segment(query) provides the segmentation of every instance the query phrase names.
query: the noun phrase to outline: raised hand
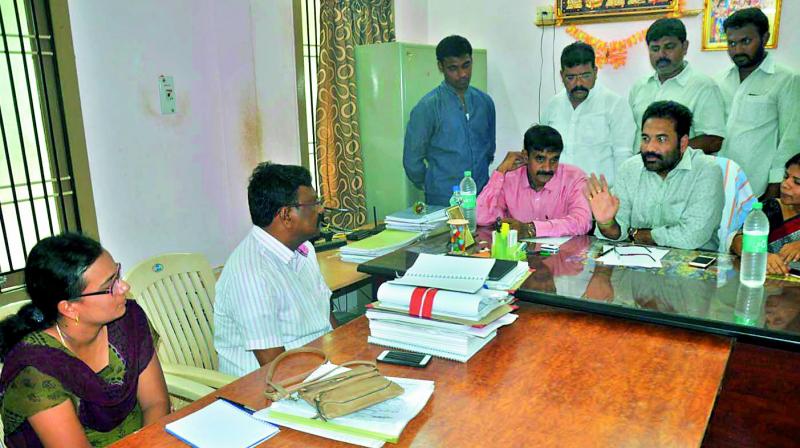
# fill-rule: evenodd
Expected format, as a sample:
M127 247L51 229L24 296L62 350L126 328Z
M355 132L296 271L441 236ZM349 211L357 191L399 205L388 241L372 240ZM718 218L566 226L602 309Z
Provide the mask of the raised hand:
M507 153L502 163L498 166L497 171L501 173L518 169L518 168L527 164L527 154L525 150L517 152L518 151L512 151Z
M590 207L595 219L599 223L607 223L614 219L619 208L619 199L610 192L606 179L602 174L599 179L593 172L588 179L586 189L584 193L588 200Z

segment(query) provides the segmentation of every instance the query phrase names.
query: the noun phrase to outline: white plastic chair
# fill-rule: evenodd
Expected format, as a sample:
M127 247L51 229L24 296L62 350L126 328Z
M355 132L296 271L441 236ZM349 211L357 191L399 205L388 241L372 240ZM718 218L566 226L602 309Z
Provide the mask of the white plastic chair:
M218 360L213 344L213 306L215 294L215 279L208 261L201 254L174 253L153 257L138 264L123 277L131 286L130 295L144 310L159 337L157 352L165 374L184 378L214 389L221 387L233 381L235 377L218 372Z

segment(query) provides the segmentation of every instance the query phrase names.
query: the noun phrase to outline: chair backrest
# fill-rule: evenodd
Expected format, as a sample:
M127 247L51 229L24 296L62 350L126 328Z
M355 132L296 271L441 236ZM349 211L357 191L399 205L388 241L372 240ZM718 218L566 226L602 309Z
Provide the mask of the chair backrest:
M716 161L722 171L724 195L725 199L722 216L718 233L719 242L718 253L728 253L734 236L742 226L756 199L745 173L737 163L724 157L717 156Z
M0 321L12 315L17 313L23 306L31 302L29 299L26 299L21 301L15 302L1 306L0 307Z
M213 344L213 306L215 294L215 278L210 265L203 255L188 253L173 253L153 257L138 264L123 277L131 285L130 294L144 310L160 339L158 346L158 356L164 362L217 370L218 360Z

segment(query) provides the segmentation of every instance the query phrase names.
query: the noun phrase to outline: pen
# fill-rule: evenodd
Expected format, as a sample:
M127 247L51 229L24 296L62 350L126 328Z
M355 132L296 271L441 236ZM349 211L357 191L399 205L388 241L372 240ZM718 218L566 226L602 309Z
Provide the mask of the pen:
M599 255L596 257L599 258L613 251L614 247L613 246Z
M215 398L226 402L252 415L256 411L253 409L239 402L220 396L216 396Z

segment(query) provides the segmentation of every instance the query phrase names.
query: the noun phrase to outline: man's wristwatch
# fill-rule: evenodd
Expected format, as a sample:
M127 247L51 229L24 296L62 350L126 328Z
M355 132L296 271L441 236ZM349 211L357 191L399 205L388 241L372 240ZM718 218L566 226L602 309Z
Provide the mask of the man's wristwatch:
M628 231L628 238L633 242L637 241L635 239L635 238L639 230L638 228L629 228Z
M526 229L528 233L528 237L531 238L535 237L536 233L535 224L532 222L526 224Z

